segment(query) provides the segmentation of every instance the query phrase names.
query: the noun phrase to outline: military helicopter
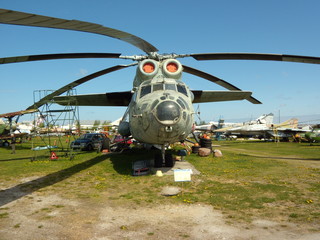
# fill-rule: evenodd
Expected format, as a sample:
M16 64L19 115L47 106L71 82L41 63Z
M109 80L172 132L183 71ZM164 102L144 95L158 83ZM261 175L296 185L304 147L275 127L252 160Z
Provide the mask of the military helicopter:
M296 62L320 64L320 58L316 57L290 55L245 53L211 53L189 54L159 54L157 48L148 42L132 34L93 23L74 20L69 20L3 9L0 9L0 23L71 30L104 35L124 41L147 53L143 55L125 56L119 53L70 53L35 55L0 58L0 64L55 59L86 58L112 58L133 60L134 63L126 65L117 65L97 72L75 81L59 89L50 96L58 103L62 105L73 104L81 106L128 106L119 126L119 133L125 136L131 136L141 142L160 146L162 153L155 158L156 165L160 166L163 162L167 166L173 166L172 156L164 153L169 144L179 141L183 141L193 130L195 112L192 104L197 103L238 100L247 100L254 104L260 104L260 101L251 96L252 92L248 91L243 91L235 86L219 78L191 67L181 64L178 58L192 57L197 60L263 60ZM137 71L133 83L132 91L89 95L67 96L58 96L69 89L102 75L115 71L127 68L133 66L137 66ZM182 72L185 72L203 78L228 89L228 91L192 91L182 80ZM32 109L37 107L37 103L27 108Z

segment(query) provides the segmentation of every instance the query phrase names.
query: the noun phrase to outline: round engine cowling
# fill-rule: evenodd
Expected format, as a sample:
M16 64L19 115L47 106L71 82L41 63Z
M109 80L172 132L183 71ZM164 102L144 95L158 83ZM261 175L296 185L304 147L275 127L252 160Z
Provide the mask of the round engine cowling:
M118 127L118 131L120 135L125 136L130 136L131 134L129 123L130 122L124 121L120 122L120 123Z

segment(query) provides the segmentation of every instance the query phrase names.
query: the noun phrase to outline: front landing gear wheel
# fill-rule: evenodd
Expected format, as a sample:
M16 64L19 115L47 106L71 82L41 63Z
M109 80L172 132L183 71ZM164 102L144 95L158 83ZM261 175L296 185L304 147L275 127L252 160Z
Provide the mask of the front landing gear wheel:
M154 161L154 167L157 168L161 168L163 164L163 162L162 155L160 154L155 154Z
M175 162L173 159L173 158L172 154L165 154L165 167L173 167Z

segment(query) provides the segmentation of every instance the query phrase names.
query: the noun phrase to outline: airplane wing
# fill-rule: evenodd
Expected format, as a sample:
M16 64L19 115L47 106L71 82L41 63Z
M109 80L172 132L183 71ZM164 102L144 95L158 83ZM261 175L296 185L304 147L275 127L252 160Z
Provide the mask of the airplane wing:
M230 130L231 129L233 129L233 127L229 126L231 127L226 127L213 130L213 132L215 132L220 133L218 132L222 133L220 132L226 132Z
M193 103L197 103L214 102L224 101L241 100L247 99L251 97L252 92L248 91L194 91L193 89L192 93L194 94L194 98Z
M279 138L290 137L295 136L297 134L301 134L311 132L311 130L301 129L291 129L287 128L289 129L279 129L276 131L271 130L267 131L268 134L273 137L281 137Z
M118 92L99 94L78 95L72 96L58 96L54 97L54 102L58 103L58 104L66 106L70 105L83 106L128 106L130 102L132 95L131 91L126 91L128 92Z

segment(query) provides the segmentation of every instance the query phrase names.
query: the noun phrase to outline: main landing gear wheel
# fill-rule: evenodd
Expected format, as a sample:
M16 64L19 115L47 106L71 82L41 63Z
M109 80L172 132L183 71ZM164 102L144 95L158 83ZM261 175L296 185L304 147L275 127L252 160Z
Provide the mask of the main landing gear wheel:
M163 167L163 163L165 167L173 167L175 162L174 161L172 154L165 154L165 159L163 160L162 154L155 154L154 161L154 166L155 168L159 168Z
M174 162L172 154L165 154L165 167L173 167L175 162Z
M160 154L155 154L154 161L154 167L157 168L161 168L163 164L163 162L162 155Z

